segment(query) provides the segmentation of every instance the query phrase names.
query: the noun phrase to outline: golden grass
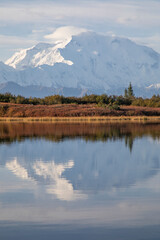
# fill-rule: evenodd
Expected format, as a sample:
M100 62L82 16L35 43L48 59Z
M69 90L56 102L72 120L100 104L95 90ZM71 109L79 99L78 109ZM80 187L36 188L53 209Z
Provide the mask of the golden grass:
M20 117L2 117L0 118L0 122L71 122L69 123L76 122L85 122L89 123L98 122L96 123L105 122L145 122L143 121L152 122L160 122L160 116L93 116L89 117L24 117L26 118Z

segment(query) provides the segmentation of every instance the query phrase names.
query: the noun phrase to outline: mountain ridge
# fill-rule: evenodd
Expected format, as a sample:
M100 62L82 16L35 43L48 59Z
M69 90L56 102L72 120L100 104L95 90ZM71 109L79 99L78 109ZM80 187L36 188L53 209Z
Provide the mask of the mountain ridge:
M83 31L79 32L72 36L68 35L62 40L58 41L58 37L53 43L40 43L30 48L22 50L18 53L15 53L11 58L6 61L8 65L0 63L0 83L7 82L14 82L23 87L33 86L59 89L65 88L74 89L84 89L89 92L98 93L111 93L121 94L118 89L123 89L128 87L130 81L134 88L141 90L136 93L140 94L149 93L150 88L152 92L157 92L159 88L160 78L160 55L152 49L135 43L128 39L117 37L112 37L103 35L90 31ZM59 36L63 35L60 31ZM72 95L75 95L74 90Z

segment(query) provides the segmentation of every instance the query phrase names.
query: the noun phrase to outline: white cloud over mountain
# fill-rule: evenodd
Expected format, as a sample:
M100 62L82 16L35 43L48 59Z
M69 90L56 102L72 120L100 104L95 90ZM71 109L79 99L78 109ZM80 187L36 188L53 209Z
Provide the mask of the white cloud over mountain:
M45 39L49 40L54 43L61 42L67 40L67 42L71 40L72 38L72 36L78 35L84 32L87 32L87 30L83 28L80 28L72 26L64 26L66 27L61 27L57 29L51 34L44 36Z
M15 0L14 2L9 0L2 0L0 4L0 30L1 34L0 39L1 42L5 36L7 42L13 35L18 39L26 38L26 47L28 47L27 41L36 41L38 42L43 40L43 36L51 34L50 28L55 28L66 25L72 25L93 30L97 32L104 32L113 31L117 35L131 38L133 37L142 39L154 36L159 32L160 26L160 2L155 0L148 1L136 1L138 0L128 1L123 0L121 1L115 0L101 1L97 0L75 1L72 0L68 1L53 1L49 0L45 1L39 1L35 0L31 1L21 1ZM3 43L1 46L2 51L1 60L5 59L11 53L7 53L7 49L3 50ZM14 38L12 42L8 43L8 48L16 49ZM160 52L160 47L155 46L153 41L152 47ZM21 42L20 48L24 47L24 43ZM41 34L43 30L45 34Z

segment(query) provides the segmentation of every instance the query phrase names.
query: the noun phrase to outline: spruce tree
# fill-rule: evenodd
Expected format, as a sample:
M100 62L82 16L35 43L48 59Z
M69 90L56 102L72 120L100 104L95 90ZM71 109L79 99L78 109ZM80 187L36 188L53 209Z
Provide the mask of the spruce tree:
M125 87L124 97L127 98L128 96L128 92L126 88Z
M133 90L133 86L132 88L131 82L130 82L127 93L128 97L133 97L134 95Z

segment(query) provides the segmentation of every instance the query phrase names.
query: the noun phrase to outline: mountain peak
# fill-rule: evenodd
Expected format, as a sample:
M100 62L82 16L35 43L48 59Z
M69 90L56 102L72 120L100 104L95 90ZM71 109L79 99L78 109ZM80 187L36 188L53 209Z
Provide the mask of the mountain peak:
M66 60L63 57L60 53L59 49L64 48L66 44L64 43L55 44L45 43L41 42L43 43L39 43L31 48L25 49L15 53L12 57L4 63L18 70L22 70L27 68L29 67L33 68L38 67L43 65L47 65L52 66L56 63L65 63L69 65L73 65L72 61Z
M69 60L65 60L61 54L59 49L61 49L65 48L68 43L72 40L72 37L88 31L88 30L71 26L64 26L66 27L61 27L57 29L51 34L47 35L44 38L50 43L41 42L36 45L26 49L20 50L21 51L15 53L12 57L8 59L5 63L6 64L16 69L21 70L22 70L28 67L38 67L42 65L47 65L52 66L56 63L65 63L69 65L73 65L73 62Z
M159 77L160 67L160 55L150 48L139 45L130 40L124 38L107 36L83 29L79 29L72 27L64 27L56 30L53 34L46 36L50 43L39 43L31 48L22 50L18 53L15 53L12 58L11 58L5 62L16 69L16 82L22 86L33 85L38 85L57 88L64 88L86 89L93 92L105 92L111 94L117 89L125 89L129 84L130 81L134 87L142 87L144 88L153 84L158 84L160 81ZM6 82L9 76L5 74L3 70L0 77Z

